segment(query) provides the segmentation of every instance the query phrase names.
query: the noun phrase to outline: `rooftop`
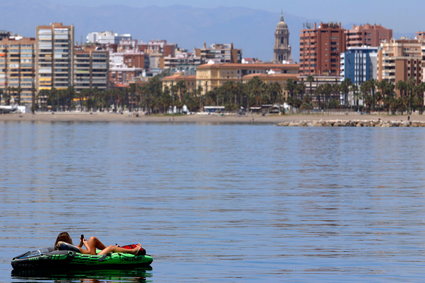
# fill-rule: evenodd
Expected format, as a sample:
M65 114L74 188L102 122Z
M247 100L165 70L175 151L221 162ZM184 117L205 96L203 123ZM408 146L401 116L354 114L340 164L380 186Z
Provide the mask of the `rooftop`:
M268 63L248 64L224 63L225 64L205 64L198 67L198 69L297 69L299 68L299 64L276 64Z

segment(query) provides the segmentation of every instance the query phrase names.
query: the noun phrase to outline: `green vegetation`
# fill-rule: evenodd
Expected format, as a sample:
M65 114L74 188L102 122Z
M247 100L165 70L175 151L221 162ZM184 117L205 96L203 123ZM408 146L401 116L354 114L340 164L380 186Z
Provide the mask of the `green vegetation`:
M314 78L309 76L305 82L287 80L284 92L279 83L266 83L256 77L245 83L239 82L228 82L204 95L201 87L193 91L188 89L184 81L180 81L170 88L162 86L162 76L156 76L146 83L141 85L132 85L127 88L115 88L106 90L90 89L77 93L72 87L65 90L44 90L33 97L33 111L38 110L66 111L78 109L85 111L144 111L150 114L157 114L167 113L170 108L175 106L180 109L184 104L192 111L201 111L204 105L219 106L225 106L227 111L236 111L243 107L247 109L264 105L280 104L287 103L300 111L341 109L367 112L376 111L385 111L392 114L401 113L424 112L424 101L425 83L417 83L412 80L406 82L400 81L395 85L390 82L370 80L358 86L352 84L349 79L340 82L320 84L314 88ZM11 100L18 104L21 100L21 90L14 88L0 89L0 102L10 106Z

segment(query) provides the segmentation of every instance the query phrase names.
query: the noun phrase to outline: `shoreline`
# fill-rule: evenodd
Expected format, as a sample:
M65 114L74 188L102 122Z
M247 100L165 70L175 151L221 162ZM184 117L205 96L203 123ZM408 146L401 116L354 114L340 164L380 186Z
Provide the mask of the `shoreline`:
M257 114L239 115L235 114L225 115L202 115L198 114L190 115L139 115L135 113L126 113L122 114L114 113L109 113L63 112L44 112L33 114L0 114L0 122L111 122L134 123L182 123L205 124L271 124L290 127L347 127L370 126L411 126L425 127L425 115L414 114L409 116L405 115L369 114L362 115L359 113L337 113L303 114L275 115L268 115L264 116Z

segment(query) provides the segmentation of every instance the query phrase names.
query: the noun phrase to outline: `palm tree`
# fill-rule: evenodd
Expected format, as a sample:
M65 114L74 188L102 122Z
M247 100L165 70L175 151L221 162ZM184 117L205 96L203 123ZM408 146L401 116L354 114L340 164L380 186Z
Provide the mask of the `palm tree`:
M270 104L281 103L282 89L280 84L276 82L269 84L267 88L268 95Z
M343 80L340 87L342 94L343 92L344 98L344 105L347 109L349 105L348 97L348 94L352 85L351 79L347 78Z
M286 88L288 91L289 92L289 96L291 99L294 98L296 91L297 85L296 81L292 79L288 79L286 83Z
M401 81L401 80L397 82L396 87L399 90L400 96L401 105L405 106L401 108L409 109L408 104L409 104L408 94L408 85L405 81ZM405 109L402 109L402 113L403 111Z
M306 80L309 84L309 95L312 96L313 94L312 84L314 81L314 77L310 75L309 75Z
M36 106L36 90L34 86L31 89L31 110L32 114L35 114L35 110L39 107Z
M358 85L354 84L353 83L350 87L350 91L352 92L354 101L354 105L357 109L357 113L359 110L359 98L360 100L359 91L358 93L359 88Z
M248 104L246 106L247 110L250 106L261 106L265 91L266 87L264 82L258 77L254 77L254 78L247 82L245 86L246 88Z
M373 80L369 80L361 84L360 88L361 94L362 92L363 99L365 103L368 107L368 110L371 111L375 110L376 98L375 93L376 89L376 85L375 80L371 79Z

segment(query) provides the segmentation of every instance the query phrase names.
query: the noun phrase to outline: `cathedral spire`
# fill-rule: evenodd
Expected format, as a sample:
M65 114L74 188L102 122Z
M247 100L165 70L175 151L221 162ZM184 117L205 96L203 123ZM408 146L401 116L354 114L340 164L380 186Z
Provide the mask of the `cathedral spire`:
M274 57L273 61L279 64L292 62L291 45L290 47L289 40L289 36L290 34L288 26L284 19L283 13L283 9L281 12L280 22L277 25L275 32L274 56Z
M283 8L281 11L281 16L280 21L282 22L286 21L284 19Z

